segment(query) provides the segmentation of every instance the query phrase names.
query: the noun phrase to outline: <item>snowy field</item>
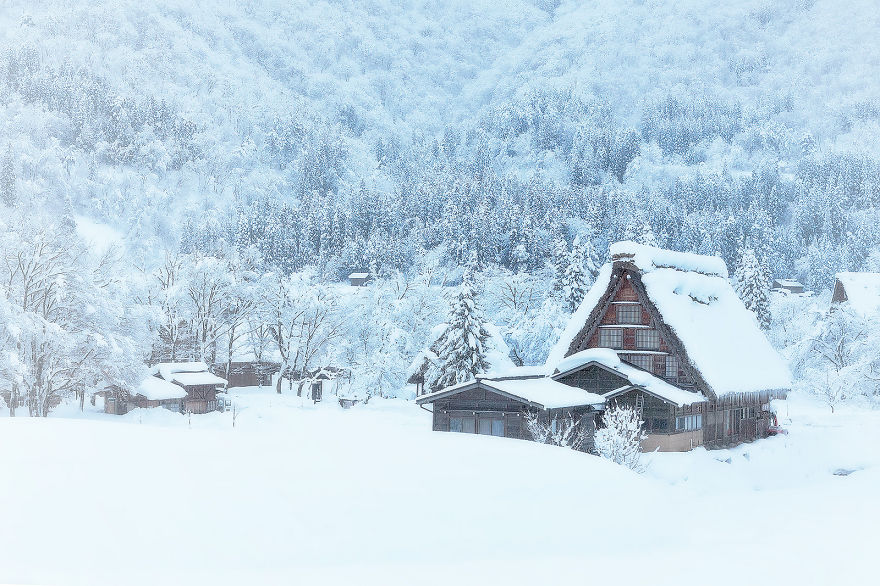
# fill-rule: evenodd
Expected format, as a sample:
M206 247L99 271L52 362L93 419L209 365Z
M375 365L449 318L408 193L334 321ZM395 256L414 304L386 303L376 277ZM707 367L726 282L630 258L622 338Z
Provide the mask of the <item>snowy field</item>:
M240 409L234 429L230 413L187 418L157 409L118 417L60 409L57 418L0 418L0 502L6 503L0 540L0 583L73 584L254 584L337 583L344 584L545 583L549 577L579 584L609 578L620 584L712 584L831 584L870 575L880 511L876 497L880 484L880 412L843 411L834 415L811 402L792 400L780 410L790 415L790 434L727 451L653 455L641 476L594 457L558 448L499 438L431 433L429 415L408 401L378 401L346 411L329 402L316 406L268 391L244 390L235 394Z

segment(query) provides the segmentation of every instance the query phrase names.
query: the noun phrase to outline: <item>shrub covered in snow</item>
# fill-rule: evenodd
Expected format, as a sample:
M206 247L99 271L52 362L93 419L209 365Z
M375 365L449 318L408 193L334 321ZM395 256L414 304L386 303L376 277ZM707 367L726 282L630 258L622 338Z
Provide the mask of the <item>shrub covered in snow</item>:
M636 409L632 407L618 404L611 404L606 410L603 416L603 422L604 426L595 432L594 444L596 452L602 457L636 471L641 471L641 442L645 437L642 427L644 422Z

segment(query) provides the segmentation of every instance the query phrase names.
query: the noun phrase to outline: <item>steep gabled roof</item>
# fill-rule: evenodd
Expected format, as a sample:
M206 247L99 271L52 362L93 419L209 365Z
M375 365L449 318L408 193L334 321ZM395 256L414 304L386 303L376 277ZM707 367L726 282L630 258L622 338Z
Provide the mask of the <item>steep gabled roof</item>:
M603 267L598 278L549 356L547 365L552 368L564 358L585 348L586 342L595 330L623 279L628 279L670 346L684 359L682 365L694 379L698 389L711 399L730 394L788 390L791 384L788 368L760 330L753 314L744 307L730 284L725 264L720 258L674 252L622 241L611 246L612 262Z
M852 272L842 272L837 274L833 302L847 302L851 309L863 317L868 317L880 314L880 273Z

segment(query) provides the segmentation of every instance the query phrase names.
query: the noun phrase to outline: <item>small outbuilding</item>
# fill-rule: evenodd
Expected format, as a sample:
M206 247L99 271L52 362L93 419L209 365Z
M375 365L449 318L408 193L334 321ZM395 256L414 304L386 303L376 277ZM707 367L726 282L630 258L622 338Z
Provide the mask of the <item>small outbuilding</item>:
M371 280L370 274L366 272L354 272L349 275L350 285L356 287L364 286L368 284Z
M166 381L182 387L186 393L182 407L185 412L197 414L212 412L218 409L217 391L226 387L226 380L211 373L204 362L188 362L186 363L160 363L154 366L154 375Z
M784 291L791 294L800 294L805 292L805 286L796 280L788 279L783 279L775 279L772 284L772 289L780 291Z
M229 363L218 363L214 365L213 372L219 376L226 375L227 388L271 386L274 375L280 371L281 367L280 363L268 361L234 361Z

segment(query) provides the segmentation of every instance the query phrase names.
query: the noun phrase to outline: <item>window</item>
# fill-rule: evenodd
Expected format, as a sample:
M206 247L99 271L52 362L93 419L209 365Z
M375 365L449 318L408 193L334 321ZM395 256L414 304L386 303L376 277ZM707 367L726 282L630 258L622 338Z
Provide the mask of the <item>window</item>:
M689 431L702 429L702 416L699 414L692 415L680 416L676 417L676 431Z
M637 304L622 304L616 306L617 323L622 324L641 324L641 307Z
M665 374L665 378L671 380L676 381L678 380L679 362L678 358L674 356L666 356Z
M475 417L450 417L449 432L470 433L475 433Z
M599 346L604 348L621 349L623 346L623 330L616 328L600 328L599 333Z
M627 354L621 356L622 359L638 367L649 371L653 371L653 355L633 354Z
M483 435L504 436L504 425L502 419L479 418L479 433Z
M654 329L638 329L636 332L636 346L638 349L655 350L660 348L660 341L659 332Z
M651 432L666 432L668 428L668 421L666 418L658 417L654 417L650 419Z

